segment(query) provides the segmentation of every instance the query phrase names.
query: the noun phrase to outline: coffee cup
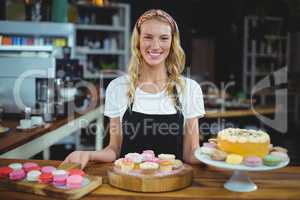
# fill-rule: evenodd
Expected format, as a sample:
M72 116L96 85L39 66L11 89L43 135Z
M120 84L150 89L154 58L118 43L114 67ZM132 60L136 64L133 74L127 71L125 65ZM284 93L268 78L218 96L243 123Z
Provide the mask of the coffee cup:
M32 116L31 119L31 124L32 126L36 125L39 126L43 124L43 118L40 116Z
M25 129L31 128L32 126L31 120L29 119L24 119L20 120L20 128Z

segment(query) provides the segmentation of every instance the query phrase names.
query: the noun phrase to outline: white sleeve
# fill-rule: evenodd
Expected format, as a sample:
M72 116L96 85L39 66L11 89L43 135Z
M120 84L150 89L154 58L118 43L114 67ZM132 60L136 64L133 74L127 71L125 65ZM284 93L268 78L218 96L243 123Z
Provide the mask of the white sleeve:
M107 87L105 97L105 102L104 115L111 118L117 117L121 115L120 106L120 101L119 103L118 99L121 99L117 97L118 93L118 84L114 84L116 83L113 81L111 81Z
M186 119L197 117L199 118L203 117L205 113L203 97L202 91L200 85L195 81L190 79L186 81L186 89L183 99L183 114Z

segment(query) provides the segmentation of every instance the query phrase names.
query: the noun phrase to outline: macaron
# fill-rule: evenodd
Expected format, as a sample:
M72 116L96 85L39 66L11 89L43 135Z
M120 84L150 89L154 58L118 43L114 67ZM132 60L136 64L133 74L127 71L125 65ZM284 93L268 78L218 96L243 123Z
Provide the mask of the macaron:
M69 172L69 175L76 175L85 176L85 172L79 169L71 169L67 172Z
M27 175L26 180L32 182L38 181L39 177L41 174L42 173L38 170L32 170L28 172Z
M212 155L215 149L216 148L206 147L202 146L201 148L200 146L200 150L203 154Z
M263 159L263 164L267 166L275 166L281 163L279 162L282 162L282 158L278 156L274 155L266 155Z
M144 154L153 154L151 155L155 156L155 154L153 150L145 150L141 153Z
M79 175L72 175L68 177L66 183L67 183L67 187L71 189L76 189L81 187L83 181L83 177Z
M115 159L114 164L115 166L120 168L121 166L121 164L123 160L123 158L120 158L116 160Z
M216 148L217 145L215 143L209 142L204 142L202 145L203 147Z
M251 167L257 167L262 165L262 163L263 163L261 158L257 156L249 156L245 157L243 162L244 164L245 165Z
M210 156L212 160L221 161L225 161L227 157L227 153L223 151L217 149L216 148Z
M236 154L229 154L226 158L225 162L229 164L237 165L242 163L243 159L243 156Z
M147 161L150 162L159 163L161 160L159 158L155 157Z
M156 156L154 154L150 153L144 153L144 152L140 155L142 156L142 160L144 161L148 161L154 158Z
M53 176L53 184L56 186L62 186L66 185L67 177L68 179L68 174L63 174L65 175L57 175Z
M39 183L51 183L53 179L53 177L52 173L42 173L38 178Z
M17 170L13 170L9 175L9 179L13 181L16 181L24 179L26 176L26 174L24 170L23 169L19 169Z
M274 151L269 154L272 155L278 156L282 158L282 161L287 161L289 158L287 154L288 153L285 153L281 151Z
M14 170L19 170L23 168L23 165L20 163L12 163L8 166Z
M33 162L27 162L23 164L23 169L24 167L25 172L28 172L32 170L40 170L40 168L38 164Z
M67 175L70 173L65 170L59 169L56 170L52 171L52 175L55 177L56 176L62 176Z
M173 154L159 154L158 157L159 159L164 160L171 160L169 161L175 160L175 155Z
M56 171L56 168L52 166L45 166L41 168L41 172L44 173L52 173L55 169Z
M289 151L287 149L279 146L274 146L276 147L273 147L271 151L278 151L286 153Z
M3 166L5 167L0 167L0 178L8 177L9 175L13 170L13 169L7 166Z

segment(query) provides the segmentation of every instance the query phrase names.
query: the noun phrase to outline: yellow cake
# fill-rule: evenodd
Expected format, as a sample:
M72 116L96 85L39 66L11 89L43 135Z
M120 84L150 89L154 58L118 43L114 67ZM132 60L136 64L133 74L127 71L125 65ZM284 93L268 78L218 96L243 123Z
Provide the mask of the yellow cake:
M237 154L238 154L242 156L258 156L262 158L263 157L269 153L269 150L270 138L268 134L260 130L258 131L254 130L250 130L235 128L228 128L219 132L217 138L217 142L218 148L228 153Z

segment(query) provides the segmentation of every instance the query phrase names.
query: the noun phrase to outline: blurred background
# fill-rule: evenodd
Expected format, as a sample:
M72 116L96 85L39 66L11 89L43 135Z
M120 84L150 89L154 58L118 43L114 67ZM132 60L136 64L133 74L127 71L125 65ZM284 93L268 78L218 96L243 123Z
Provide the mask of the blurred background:
M24 82L21 96L29 108L33 109L37 107L43 110L39 113L31 113L41 115L45 121L51 122L68 115L64 105L71 102L85 109L95 96L102 105L105 98L105 89L111 80L125 73L130 55L130 35L137 18L145 11L154 8L163 9L173 16L177 22L181 36L181 42L186 54L187 60L184 75L196 80L202 87L207 115L199 120L200 127L204 140L215 135L220 130L227 127L262 129L270 133L273 143L288 148L292 159L292 164L300 164L299 129L300 42L300 0L229 0L225 1L207 0L68 0L0 0L0 118L24 117L24 110L17 108L15 102L11 101L13 94L12 85L23 72L32 69L48 69L51 73L46 77L42 75L35 75ZM79 142L69 137L55 144L50 147L50 159L62 159L73 149L95 149L95 135L92 127L79 132ZM96 93L92 93L84 88L74 89L74 85L83 80L96 87ZM108 119L104 118L105 136L109 131L107 127ZM109 138L105 137L103 145L108 144ZM263 88L257 89L263 79ZM37 154L36 158L41 158L43 154ZM262 114L265 118L259 117L257 113ZM274 120L271 124L268 120Z

